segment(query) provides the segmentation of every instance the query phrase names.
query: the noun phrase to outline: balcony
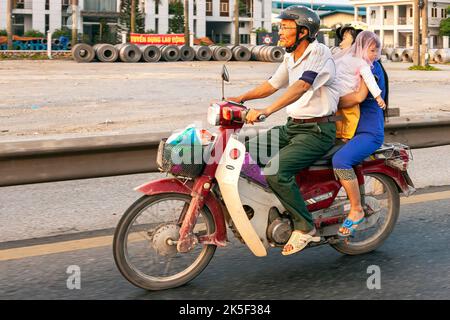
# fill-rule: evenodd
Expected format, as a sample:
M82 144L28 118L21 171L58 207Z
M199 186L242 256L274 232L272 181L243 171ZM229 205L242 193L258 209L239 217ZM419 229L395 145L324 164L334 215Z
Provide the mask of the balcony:
M399 17L398 20L398 25L407 25L407 17Z
M21 9L32 10L32 0L19 0L15 1L15 7L14 5L13 9Z
M84 11L91 12L117 12L117 1L115 0L85 0L84 5Z

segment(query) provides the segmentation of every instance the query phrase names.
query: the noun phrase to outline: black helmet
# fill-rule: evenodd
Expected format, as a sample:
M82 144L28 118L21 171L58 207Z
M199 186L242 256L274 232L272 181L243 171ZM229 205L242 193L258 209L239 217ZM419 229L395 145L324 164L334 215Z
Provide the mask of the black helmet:
M310 9L304 6L298 5L292 5L285 9L280 14L277 18L280 19L291 20L295 20L297 27L298 33L301 27L307 28L309 32L308 36L310 41L315 40L320 27L320 19L317 13Z
M339 41L342 41L343 39L344 34L346 31L350 31L353 38L353 40L355 40L357 35L361 32L365 30L367 30L367 25L361 22L357 21L353 21L353 22L346 24L337 26L336 31L336 35Z

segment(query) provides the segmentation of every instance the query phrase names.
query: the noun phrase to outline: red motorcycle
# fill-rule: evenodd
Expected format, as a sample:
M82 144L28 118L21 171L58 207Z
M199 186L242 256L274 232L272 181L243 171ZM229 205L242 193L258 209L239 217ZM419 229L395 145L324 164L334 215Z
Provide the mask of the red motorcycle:
M143 196L128 208L117 225L113 243L113 249L116 265L124 277L134 285L149 290L161 290L180 286L194 279L209 263L218 247L224 247L227 243L227 228L258 257L266 256L269 248L283 248L294 229L290 216L268 186L260 168L251 162L244 145L238 138L237 134L244 125L247 107L233 102L225 101L210 105L208 112L208 122L218 127L218 132L210 137L210 142L202 146L171 144L164 140L160 143L157 159L160 170L169 173L172 177L149 182L136 188ZM334 176L330 159L341 146L336 146L310 167L299 172L295 178L309 210L313 216L315 225L321 238L320 242L310 243L309 247L328 244L343 254L358 255L373 251L383 243L393 230L399 214L399 191L409 196L414 190L413 184L408 175L407 170L411 156L408 146L396 143L384 145L361 164L355 167L366 217L352 238L343 240L336 235L351 206L344 190ZM228 77L225 70L221 78L226 81Z

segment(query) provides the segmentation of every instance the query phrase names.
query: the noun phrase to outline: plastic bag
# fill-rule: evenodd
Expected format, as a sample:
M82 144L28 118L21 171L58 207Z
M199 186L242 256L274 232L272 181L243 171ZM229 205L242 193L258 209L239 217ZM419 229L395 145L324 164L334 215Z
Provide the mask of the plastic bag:
M189 125L180 133L175 133L173 134L167 139L167 143L170 144L175 145L179 144L188 145L201 144L201 138L200 138L198 130L196 129L194 125Z
M194 125L189 125L180 133L175 133L170 136L167 140L168 144L176 145L180 144L185 145L207 145L215 138L208 130L202 129L196 129Z

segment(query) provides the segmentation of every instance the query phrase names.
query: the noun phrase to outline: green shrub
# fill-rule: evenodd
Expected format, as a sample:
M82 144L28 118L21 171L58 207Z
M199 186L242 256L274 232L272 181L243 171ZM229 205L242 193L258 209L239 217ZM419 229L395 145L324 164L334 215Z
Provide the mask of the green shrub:
M5 30L0 30L0 36L7 36L7 31Z
M410 67L409 66L408 70L412 70L427 71L441 71L441 69L435 67L430 65L423 66L419 66L415 65Z
M62 36L68 37L70 40L72 36L72 32L69 28L65 27L60 28L62 29L56 29L52 34L52 38L57 39L58 39Z
M268 33L268 31L264 28L261 27L257 29L254 31L257 33Z
M37 30L35 30L31 29L24 33L24 36L27 37L34 37L43 38L46 36L43 33Z

